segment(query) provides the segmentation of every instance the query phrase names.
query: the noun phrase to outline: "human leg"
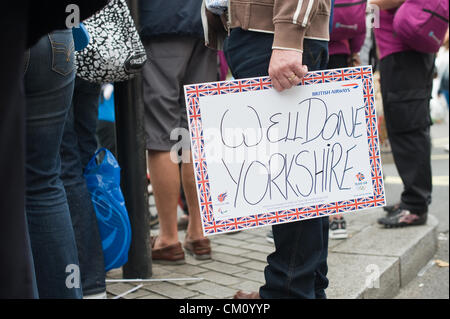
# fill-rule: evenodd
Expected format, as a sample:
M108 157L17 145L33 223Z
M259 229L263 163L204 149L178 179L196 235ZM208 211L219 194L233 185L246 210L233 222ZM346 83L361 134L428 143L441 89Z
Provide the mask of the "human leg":
M182 163L182 180L183 188L185 192L186 198L189 214L189 221L187 229L187 234L189 238L194 240L204 238L202 227L199 205L198 206L196 183L194 175L193 165L191 161L190 163Z
M24 55L27 33L27 23L28 1L8 3L7 9L0 10L0 37L5 45L0 52L1 69L2 75L0 79L0 148L1 152L0 159L0 224L0 299L22 299L37 298L36 284L31 250L25 212L25 112L26 106L23 85Z
M432 182L431 163L431 142L429 129L431 122L429 107L429 102L431 95L434 61L434 56L413 51L406 51L387 56L380 63L381 87L387 129L396 167L403 183L404 188L398 208L389 213L385 220L378 220L383 224L389 225L393 223L396 225L421 224L425 222L429 204L431 203ZM408 216L411 212L414 216Z
M336 214L329 217L329 234L330 238L335 239L347 239L348 235L346 227L346 222L342 214ZM349 55L345 54L335 54L329 56L329 59L327 67L329 69L345 68L348 67L348 63Z
M95 212L83 173L86 165L97 149L95 136L100 86L77 78L75 82L75 89L71 107L65 125L63 138L61 146L61 177L63 181L70 211L73 227L77 244L82 286L84 296L98 294L106 291L105 276L106 278L102 245Z
M171 161L170 152L149 151L148 161L148 165L155 198L155 202L158 210L160 228L158 237L154 248L157 249L178 243L177 216L177 205L179 196L180 182L180 176L178 164Z
M211 249L209 240L204 236L203 232L197 193L197 186L195 178L191 152L190 149L190 134L186 134L181 142L182 153L182 182L189 213L189 219L184 246L187 251L199 259L206 259L210 258ZM199 39L195 39L191 57L186 67L186 71L183 80L183 84L189 84L217 81L217 53L209 48L205 47L203 40ZM181 116L180 127L188 133L189 128L187 118L186 104L183 89L180 93Z
M328 244L327 235L328 217L277 225L272 227L275 246L275 252L268 256L268 265L265 270L266 283L259 291L261 298L315 298L323 295L328 283L326 278L327 268L326 263ZM233 29L225 45L225 53L229 65L235 78L241 78L263 76L267 75L272 49L273 35L246 31L239 29ZM307 65L309 70L324 69L328 61L327 44L319 41L306 41L304 47L303 63ZM305 241L309 245L304 245Z
M177 220L177 207L180 194L181 176L183 175L183 180L184 191L189 193L191 208L196 209L192 197L196 202L195 184L192 167L183 165L182 174L180 174L177 144L182 146L183 151L190 149L187 119L184 99L183 84L202 82L196 78L205 62L197 52L205 49L201 40L181 37L168 37L164 39L151 40L145 43L146 47L151 53L151 63L147 64L144 71L144 97L146 117L147 148L149 152L149 171L159 218L160 228L160 234L154 241L154 249L160 249L172 245L179 256L183 256L174 245L178 243ZM193 234L196 238L201 231L201 226L196 219L188 230L188 234ZM198 218L199 214L194 213L191 218ZM203 81L208 81L208 78L202 77ZM180 136L184 137L179 141Z
M70 30L65 30L52 33L42 38L30 51L30 56L27 70L25 76L25 87L27 100L26 121L27 156L26 161L26 209L39 293L40 298L82 298L82 292L78 276L79 270L79 264L75 239L64 187L60 177L60 147L63 135L64 125L71 102L74 83L74 58L72 34Z
M200 210L197 198L197 192L192 161L188 163L182 163L182 179L183 187L186 197L187 204L189 212L189 220L186 233L186 237L184 241L184 246L185 250L196 258L196 259L203 260L211 258L211 253L210 240L204 236L203 231Z

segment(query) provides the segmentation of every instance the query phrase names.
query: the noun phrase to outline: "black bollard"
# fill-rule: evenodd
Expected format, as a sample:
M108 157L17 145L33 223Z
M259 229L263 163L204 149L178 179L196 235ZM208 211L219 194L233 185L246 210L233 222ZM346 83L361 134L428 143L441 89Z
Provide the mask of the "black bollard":
M132 239L127 263L123 267L123 278L130 279L140 279L152 277L151 248L149 242L150 234L146 170L145 138L143 124L144 108L142 94L142 78L140 74L130 81L115 84L115 93L116 134L118 159L121 169L121 186L129 216L132 232ZM132 16L138 26L138 0L127 0Z

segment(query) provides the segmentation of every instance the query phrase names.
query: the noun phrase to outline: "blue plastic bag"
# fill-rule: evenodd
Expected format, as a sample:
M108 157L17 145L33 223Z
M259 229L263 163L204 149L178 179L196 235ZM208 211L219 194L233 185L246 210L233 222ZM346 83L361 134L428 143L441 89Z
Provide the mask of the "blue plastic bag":
M120 267L126 263L128 259L128 253L131 241L131 227L124 199L120 187L120 168L117 161L112 153L105 148L100 148L90 161L87 166L84 173L95 211L102 243L106 271ZM97 164L97 155L105 151L104 159L101 163Z

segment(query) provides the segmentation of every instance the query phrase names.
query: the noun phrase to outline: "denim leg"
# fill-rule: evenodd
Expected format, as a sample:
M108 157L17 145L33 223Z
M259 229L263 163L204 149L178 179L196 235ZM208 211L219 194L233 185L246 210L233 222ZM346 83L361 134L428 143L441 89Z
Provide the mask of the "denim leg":
M260 294L262 298L326 298L325 291L328 285L327 272L328 228L328 217L272 226L276 251L267 257L268 265L265 270L266 284L260 288ZM267 76L272 51L273 35L246 31L239 29L233 29L225 42L224 52L231 70L235 78L241 78ZM311 71L325 69L328 62L328 42L307 39L304 43L303 64L306 64Z
M29 61L25 75L25 87L27 104L26 113L26 152L26 210L31 244L35 267L39 298L82 298L82 292L76 270L79 264L75 239L64 187L60 177L61 163L59 155L64 126L72 97L74 85L74 48L71 30L54 32L42 38L30 51Z
M328 267L327 263L328 251L329 229L329 218L325 217L321 218L317 218L322 221L322 251L315 273L315 299L326 299L327 297L325 291L328 286L329 282L327 278Z
M326 244L323 239L323 233L324 229L323 218L316 218L298 222L276 225L272 227L274 236L275 252L267 257L268 265L265 269L266 284L260 288L260 294L262 298L281 299L281 298L314 299L317 297L324 297L324 291L327 286L328 282L326 278Z
M0 299L26 299L37 298L37 294L34 270L25 213L25 122L25 102L23 78L24 62L24 54L27 38L29 1L9 2L7 8L0 11L0 37L3 44L0 53L1 74L0 83L0 176Z
M73 103L74 127L78 140L78 145L81 161L83 168L88 164L97 149L97 141L95 136L97 127L98 117L99 98L100 98L101 85L88 82L77 77L75 84Z
M105 271L102 246L95 213L83 173L85 167L95 152L97 144L95 136L98 112L98 104L101 86L76 78L75 87L72 105L65 126L61 149L62 171L62 178L66 192L76 239L80 264L81 282L84 296L105 292L106 287L105 280Z

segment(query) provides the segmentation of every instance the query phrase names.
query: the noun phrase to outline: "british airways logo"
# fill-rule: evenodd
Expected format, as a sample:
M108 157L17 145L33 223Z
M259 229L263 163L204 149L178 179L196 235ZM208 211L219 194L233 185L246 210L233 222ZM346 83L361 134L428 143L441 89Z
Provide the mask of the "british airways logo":
M358 83L351 83L347 84L343 84L342 86L345 87L350 87L354 89L356 89L360 86L359 85Z
M357 83L349 83L347 84L341 84L342 88L338 89L328 90L324 90L320 91L312 92L312 96L317 96L330 95L337 94L348 93L352 90L350 89L355 89L359 88L359 84Z

